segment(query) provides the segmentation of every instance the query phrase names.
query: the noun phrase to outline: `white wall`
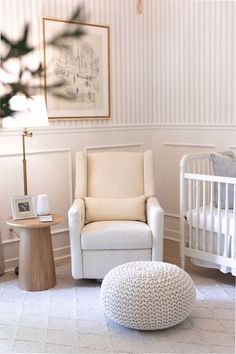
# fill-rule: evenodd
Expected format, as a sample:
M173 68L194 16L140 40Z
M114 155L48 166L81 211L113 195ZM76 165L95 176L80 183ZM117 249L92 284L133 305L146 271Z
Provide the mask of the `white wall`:
M110 120L59 121L51 122L48 130L35 130L33 138L27 139L27 152L45 152L29 155L29 179L31 193L36 194L40 191L50 191L50 183L55 188L50 196L53 206L61 211L66 220L66 212L60 209L63 202L66 209L70 202L70 191L67 184L67 195L62 193L62 187L52 173L44 178L33 167L35 162L30 163L32 156L41 156L41 169L46 168L50 154L45 151L59 150L56 154L63 178L70 175L65 167L70 149L72 153L72 167L74 151L90 146L133 144L139 149L154 148L156 157L156 176L157 194L165 210L166 216L165 234L169 237L178 238L178 166L180 157L187 152L199 150L235 148L236 128L236 43L236 1L192 0L143 0L144 10L142 15L137 15L135 9L135 0L88 0L84 1L64 0L20 0L1 0L1 28L16 37L26 18L32 21L33 39L34 43L40 43L40 19L41 15L63 18L68 17L75 5L82 4L90 22L110 25L111 35L111 82L112 116ZM10 214L9 194L21 193L20 159L10 154L21 152L21 141L16 132L9 132L1 130L0 135L1 173L0 177L1 223L3 238L7 239L8 235L4 225L6 215ZM67 226L65 221L54 237L56 253L59 256L68 251ZM17 257L17 250L11 240L5 246L6 259ZM15 183L8 175L16 175ZM55 205L55 197L60 198Z

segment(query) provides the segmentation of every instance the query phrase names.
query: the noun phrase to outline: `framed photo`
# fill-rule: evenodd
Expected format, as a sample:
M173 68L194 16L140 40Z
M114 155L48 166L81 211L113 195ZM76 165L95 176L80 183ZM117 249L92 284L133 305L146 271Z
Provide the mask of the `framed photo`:
M109 27L105 25L100 25L90 24L45 17L43 17L43 47L45 72L44 79L45 95L49 118L54 119L83 119L110 118L110 70ZM69 37L65 46L58 48L53 47L47 44L56 33L60 33L67 26L72 32L78 24L85 33L81 36L73 38ZM53 95L48 92L47 87L63 80L66 83L57 89L58 95ZM62 96L67 98L66 100Z
M24 196L12 196L11 199L11 206L12 210L13 220L27 219L31 218L35 218L37 217L35 207L35 200L33 196L29 196L28 195Z

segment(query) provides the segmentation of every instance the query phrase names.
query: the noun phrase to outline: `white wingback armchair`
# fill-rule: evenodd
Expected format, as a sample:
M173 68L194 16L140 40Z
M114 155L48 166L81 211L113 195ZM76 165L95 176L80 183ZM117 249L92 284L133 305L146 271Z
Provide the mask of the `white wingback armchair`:
M76 164L75 199L68 213L71 251L72 276L76 279L86 278L97 279L103 279L107 272L116 266L128 262L139 260L147 260L162 261L163 255L163 211L154 195L153 152L149 150L143 153L131 152L96 152L87 154L81 151L76 153Z

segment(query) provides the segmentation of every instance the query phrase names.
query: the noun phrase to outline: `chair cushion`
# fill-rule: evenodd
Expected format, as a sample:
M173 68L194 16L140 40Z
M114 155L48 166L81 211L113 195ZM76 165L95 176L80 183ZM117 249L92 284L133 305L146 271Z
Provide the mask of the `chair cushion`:
M144 249L152 247L152 233L150 227L146 224L141 222L135 221L97 221L99 222L88 223L81 231L81 250L116 249Z
M86 215L86 223L97 221L120 220L124 220L139 221L146 222L145 209L145 201L146 197L144 195L139 197L127 198L97 198L85 197Z

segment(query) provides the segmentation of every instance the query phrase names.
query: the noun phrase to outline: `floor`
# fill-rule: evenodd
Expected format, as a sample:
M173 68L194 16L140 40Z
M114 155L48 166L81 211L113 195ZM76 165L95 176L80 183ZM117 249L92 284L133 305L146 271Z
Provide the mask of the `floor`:
M221 284L230 284L235 287L235 277L230 274L224 274L219 271L215 269L210 269L202 267L195 266L191 261L190 258L186 257L186 259L185 270L189 273L197 275L201 275L203 277L212 277L215 281L219 280ZM179 243L171 240L165 239L164 242L164 261L167 262L180 266L180 262ZM70 260L71 259L67 258L62 260L58 260L55 262L57 267L70 264Z
M179 325L166 330L156 331L136 331L118 325L104 316L100 301L100 284L95 281L82 280L77 282L71 278L69 260L56 261L57 271L57 285L50 290L39 292L29 292L20 290L17 285L17 279L13 272L0 277L0 352L23 353L123 353L235 353L235 284L234 277L228 274L224 274L216 270L212 270L196 267L188 261L186 267L195 284L197 292L197 303L190 317ZM164 251L166 262L178 264L179 258L178 243L171 241L165 240Z

